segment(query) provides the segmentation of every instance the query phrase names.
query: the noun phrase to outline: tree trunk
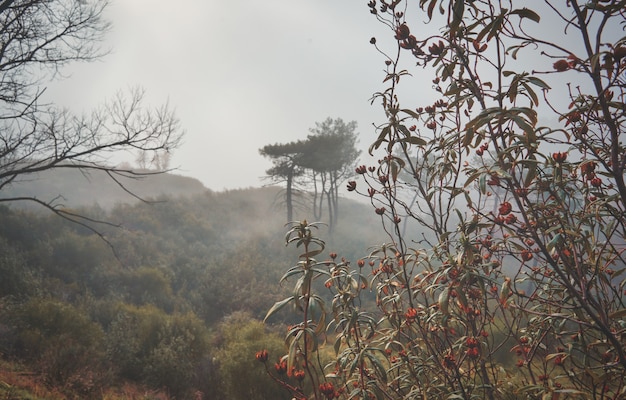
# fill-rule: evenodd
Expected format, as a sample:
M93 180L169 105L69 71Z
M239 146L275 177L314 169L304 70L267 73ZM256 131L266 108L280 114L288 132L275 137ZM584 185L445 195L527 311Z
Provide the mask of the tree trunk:
M293 174L293 168L290 168L287 177L286 198L287 218L287 222L289 222L293 221L293 209L292 196Z

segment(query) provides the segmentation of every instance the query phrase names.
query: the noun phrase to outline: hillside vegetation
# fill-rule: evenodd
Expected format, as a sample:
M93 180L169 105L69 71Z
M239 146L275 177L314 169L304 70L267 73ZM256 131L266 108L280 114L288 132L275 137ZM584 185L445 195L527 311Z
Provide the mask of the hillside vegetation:
M274 354L284 353L283 336L286 312L275 316L266 327L259 322L271 306L288 292L275 284L297 258L298 250L284 247L284 213L279 204L280 190L275 187L218 192L200 188L192 179L170 175L157 176L137 193L148 198L161 189L156 203L121 203L121 197L106 193L109 188L94 179L90 190L71 186L76 177L69 174L45 176L46 185L33 185L30 189L35 196L52 195L55 188L89 205L76 210L98 220L107 220L122 227L99 225L93 226L106 240L88 229L47 213L35 213L16 204L0 208L0 333L0 353L5 361L0 378L0 398L45 398L106 398L191 398L202 395L203 399L284 398L255 363L254 354L260 348L274 349ZM341 204L346 221L360 221L358 227L340 223L332 241L352 258L365 254L368 244L381 241L369 232L377 219L366 205L346 200ZM240 376L248 376L246 390L238 386ZM91 206L96 198L99 206Z
M140 175L128 177L116 177L120 184L116 183L110 179L105 171L94 170L86 172L71 168L67 169L60 168L53 171L48 170L21 177L15 182L3 190L1 198L32 197L66 207L97 206L110 210L115 205L125 203L133 203L145 199L153 199L161 196L176 197L202 193L208 190L199 181L193 178L167 173L150 173L150 171L136 171ZM38 209L38 205L23 202L14 205L20 208L29 207L33 209Z

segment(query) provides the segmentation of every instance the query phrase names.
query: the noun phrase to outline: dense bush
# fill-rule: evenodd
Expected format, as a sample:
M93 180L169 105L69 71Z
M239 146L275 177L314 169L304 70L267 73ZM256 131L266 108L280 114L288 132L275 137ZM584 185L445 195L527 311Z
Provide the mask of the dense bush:
M106 336L106 350L111 363L118 368L120 376L132 380L149 384L155 387L165 387L173 394L178 396L186 394L193 389L199 365L208 353L208 332L201 320L191 314L177 314L169 315L153 306L138 307L120 304L116 317L112 322Z
M345 260L333 253L330 262L319 259L326 250L314 223L293 223L286 238L303 250L296 263L282 278L294 284L293 294L271 308L268 315L293 304L301 319L289 332L288 366L303 370L308 387L305 394L282 382L296 398L388 399L447 398L475 399L534 398L618 399L626 394L626 293L624 289L626 226L625 144L626 48L623 1L478 1L465 0L371 1L367 4L373 17L389 29L388 36L370 39L383 56L385 88L373 96L387 116L369 150L378 160L356 168L359 179L349 182L348 189L368 198L389 239L358 260ZM316 362L319 347L329 336L335 341L336 359L325 366ZM314 281L323 282L336 294L330 304L320 297ZM363 309L360 299L368 289L376 293L376 308ZM418 236L404 229L405 223L423 230ZM509 351L515 363L502 363L503 351ZM427 98L423 82L432 88L432 98ZM417 86L420 98L412 98Z
M95 395L101 390L103 386L109 384L109 367L103 352L104 335L99 325L91 321L82 310L55 300L33 299L28 302L10 307L5 316L12 324L13 328L9 335L10 339L10 355L29 361L44 375L49 384L54 385L73 393L79 393L85 397Z
M220 325L215 340L218 350L215 354L215 362L219 369L219 382L215 389L217 393L212 393L209 397L213 399L251 399L255 400L274 399L289 399L289 395L277 387L264 371L260 370L254 357L255 353L258 349L267 349L268 357L280 364L280 356L284 351L284 344L282 338L275 333L268 333L262 322L252 319L249 314L241 313L235 313L225 318Z
M217 327L225 317L238 311L246 311L250 322L261 319L270 305L287 293L287 289L273 289L273 282L280 277L282 265L298 252L284 246L282 239L282 213L273 206L276 187L197 195L192 198L166 199L156 204L120 205L109 213L99 208L80 210L86 216L124 222L123 227L98 226L108 243L89 230L56 217L0 207L0 274L0 312L0 352L44 373L49 383L84 398L101 386L122 387L127 381L185 398L195 389L213 398L222 398L227 387L233 400L237 389L229 386L227 377L249 368L262 379L265 373L256 370L254 355L247 352L265 343L253 340L251 345L244 344L247 338L236 337L234 329L222 334ZM77 321L67 323L61 318L55 332L35 326L52 323L43 316L54 312L37 310L36 304L57 307L67 318L76 312ZM346 221L337 225L336 243L344 243L343 232L350 230ZM81 370L84 359L56 368L74 356L82 355L91 357L89 364ZM361 239L351 237L349 247L354 250L367 244L367 235ZM277 358L283 347L273 338L272 357ZM271 322L281 324L285 313L275 315ZM228 318L239 321L243 330L247 330L245 318ZM276 387L266 384L267 393L277 393ZM58 345L68 338L71 347ZM232 353L224 363L222 357L227 351ZM349 209L346 201L346 213L363 214ZM263 330L252 330L261 339ZM77 374L66 369L76 365ZM234 204L246 211L233 210Z

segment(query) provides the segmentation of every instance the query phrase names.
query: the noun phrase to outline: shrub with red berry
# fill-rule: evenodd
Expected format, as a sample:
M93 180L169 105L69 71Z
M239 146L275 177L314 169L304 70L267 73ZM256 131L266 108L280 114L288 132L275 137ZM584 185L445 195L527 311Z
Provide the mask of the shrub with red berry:
M362 254L354 269L338 257L322 263L315 261L319 249L306 248L299 264L287 274L297 280L292 296L272 308L273 312L291 303L304 316L288 337L290 365L304 366L306 386L316 400L335 398L484 398L552 398L567 394L585 398L619 398L625 392L626 352L623 339L626 297L624 271L626 248L626 121L623 78L626 74L626 47L619 33L623 24L623 3L616 0L584 2L548 0L540 6L519 0L509 2L456 0L390 1L369 0L368 7L377 20L389 28L390 47L379 37L373 43L382 55L383 86L371 99L382 107L387 120L376 124L370 151L376 161L356 168L346 189L361 192L379 217L385 241ZM336 359L322 366L313 362L321 339L331 342ZM541 20L568 32L567 38L531 28ZM313 291L313 281L319 277L329 285L327 303ZM311 236L289 233L288 238L302 247ZM428 34L416 21L443 24ZM413 105L409 93L420 93ZM524 67L520 60L535 63Z

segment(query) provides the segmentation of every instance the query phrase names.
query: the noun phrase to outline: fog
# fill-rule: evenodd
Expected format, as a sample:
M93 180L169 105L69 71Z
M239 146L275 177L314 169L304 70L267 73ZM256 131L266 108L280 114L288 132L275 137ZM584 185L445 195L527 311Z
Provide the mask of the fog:
M99 61L72 66L62 71L64 79L48 85L45 99L78 112L87 112L120 90L138 86L144 88L151 103L155 105L167 102L175 109L186 132L183 145L173 153L172 164L180 174L198 178L208 188L218 190L263 185L261 178L271 163L258 155L258 149L266 144L291 141L306 137L309 128L329 117L358 122L361 145L365 150L375 135L371 124L385 122L379 106L370 104L371 94L381 89L384 76L384 59L369 42L372 36L393 39L393 34L370 14L365 2L327 0L263 1L240 0L223 2L195 0L179 1L174 8L170 2L147 0L118 0L111 3L106 14L113 25L103 46L111 52ZM134 162L133 155L122 155L122 161Z

